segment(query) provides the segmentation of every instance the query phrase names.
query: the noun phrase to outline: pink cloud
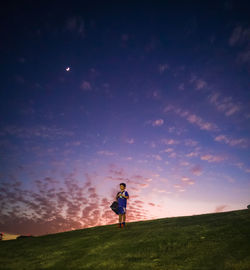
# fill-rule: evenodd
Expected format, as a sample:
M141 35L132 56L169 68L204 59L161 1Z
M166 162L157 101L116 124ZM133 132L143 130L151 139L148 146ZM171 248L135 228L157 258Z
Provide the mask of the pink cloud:
M216 124L204 121L203 119L195 114L190 113L190 112L176 107L172 105L169 105L165 107L164 112L167 113L171 111L173 111L178 115L184 118L189 122L192 124L197 125L201 130L214 131L218 131L219 129Z
M164 120L162 119L158 119L152 122L153 127L154 126L162 126L164 124Z
M185 141L185 145L188 146L193 147L198 145L198 142L194 140L190 139L186 139Z
M195 157L199 155L199 153L195 152L191 152L187 154L186 153L186 157Z
M228 205L220 205L216 207L215 212L221 212L227 208L228 208Z
M0 184L0 203L9 207L7 212L5 207L0 207L0 230L11 233L40 235L50 233L55 233L69 230L78 229L94 226L117 223L117 216L111 211L109 207L119 189L119 182L126 182L130 197L127 208L127 221L134 221L150 218L150 213L142 207L143 201L141 197L138 193L144 188L148 187L152 179L139 174L129 176L123 168L113 165L109 167L110 180L117 180L117 187L111 188L109 196L103 197L98 194L96 188L93 184L94 177L89 174L84 174L85 182L78 181L76 172L65 175L63 181L59 181L53 177L47 177L40 179L36 179L30 187L30 189L23 188L20 182L14 177L10 183Z
M250 37L250 28L246 28L245 30L242 26L238 26L234 28L229 40L229 44L232 46L234 46L238 44L241 44L249 42L250 40L249 35Z
M186 119L190 122L190 123L195 124L199 126L201 130L214 130L215 126L214 124L208 122L204 122L201 117L198 116L194 114L189 114Z
M103 151L98 151L97 154L102 155L108 156L112 156L116 154L115 153L105 150L101 150Z
M195 175L198 176L202 175L203 171L202 167L198 165L195 165L195 166L191 168L191 172Z
M144 202L140 200L135 200L134 202L137 204L144 204Z
M95 222L97 224L101 222L100 217L95 216L99 213L95 210L99 209L97 195L94 187L91 187L91 183L89 181L82 186L73 178L73 174L65 178L64 187L57 186L57 181L49 177L36 181L37 191L31 190L25 190L15 184L8 184L4 187L0 185L1 193L1 202L8 206L9 212L7 213L2 207L0 210L0 217L2 222L0 226L3 231L15 232L19 234L24 234L29 233L39 235L49 233L54 233L66 230L79 229L93 224L92 214L96 217ZM87 216L81 216L82 211ZM87 191L86 187L89 187ZM91 211L96 211L92 213Z
M152 206L157 206L153 203L147 203Z
M250 146L250 140L245 138L233 139L225 135L221 134L221 135L216 136L214 140L216 141L225 143L231 146L236 146L244 148L246 148Z
M109 173L113 174L117 176L120 176L121 177L125 175L125 173L123 169L122 168L118 169L114 168L111 168L109 171Z
M160 73L161 74L162 74L167 70L169 69L169 65L167 64L160 64L158 67L158 69Z
M209 97L209 102L215 106L217 110L223 112L226 116L230 116L236 113L242 109L242 107L240 103L238 102L233 102L233 101L232 97L224 97L218 92L213 92Z
M134 144L135 140L132 138L128 139L126 139L126 143L130 144Z
M196 75L192 75L191 80L190 78L190 83L194 84L196 90L198 90L202 89L207 86L207 84L203 79L199 78L198 79Z
M167 156L171 158L176 158L177 157L177 153L176 152L172 152Z
M191 179L187 177L182 177L181 180L183 184L193 185L195 182ZM180 185L178 188L182 188Z
M163 158L159 155L152 155L153 158L159 161L163 160L161 159Z
M179 143L177 140L173 139L163 139L160 141L164 144L169 145L174 145Z
M162 151L163 152L169 153L174 151L174 149L172 148L168 148Z
M226 158L221 156L217 156L208 154L206 155L204 155L200 157L202 159L200 160L205 160L209 162L221 162L225 160Z
M83 89L85 91L91 91L92 90L92 86L91 86L90 82L86 81L83 81L81 85L81 89Z
M199 90L205 87L206 85L207 87L207 84L204 80L200 79L199 78L196 82L196 89Z

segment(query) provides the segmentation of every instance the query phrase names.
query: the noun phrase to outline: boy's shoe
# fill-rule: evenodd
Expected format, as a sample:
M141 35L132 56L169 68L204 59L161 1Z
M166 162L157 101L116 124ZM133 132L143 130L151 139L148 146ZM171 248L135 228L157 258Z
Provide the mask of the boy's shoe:
M119 223L118 226L118 228L123 228L123 224L121 223Z
M124 223L123 221L122 226L125 227L125 222Z

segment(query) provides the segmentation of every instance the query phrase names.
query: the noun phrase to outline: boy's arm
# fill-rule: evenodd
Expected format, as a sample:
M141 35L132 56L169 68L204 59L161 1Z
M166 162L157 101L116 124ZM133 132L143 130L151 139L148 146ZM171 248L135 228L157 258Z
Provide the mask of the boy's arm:
M127 199L129 199L129 195L127 191L126 191L124 196L123 197ZM126 195L127 193L127 197Z

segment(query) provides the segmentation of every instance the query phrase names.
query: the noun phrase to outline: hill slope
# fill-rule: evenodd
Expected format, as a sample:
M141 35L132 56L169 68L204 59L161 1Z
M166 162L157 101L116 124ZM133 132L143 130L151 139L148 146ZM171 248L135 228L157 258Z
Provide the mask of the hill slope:
M113 269L119 270L126 269L143 269L192 270L220 270L225 269L250 270L250 210L241 210L229 212L183 217L158 219L154 220L128 223L126 228L118 229L116 224L85 229L26 239L4 241L0 242L0 269L67 269L71 270L78 269L87 269L91 270L98 269L106 270Z

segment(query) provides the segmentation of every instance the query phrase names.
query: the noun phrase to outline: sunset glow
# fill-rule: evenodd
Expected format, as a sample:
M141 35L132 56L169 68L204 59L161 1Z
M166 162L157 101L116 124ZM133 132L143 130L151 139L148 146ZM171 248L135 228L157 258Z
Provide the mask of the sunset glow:
M149 2L119 3L94 5L85 1L80 5L72 4L58 8L57 4L51 4L49 9L43 3L11 6L6 8L5 21L6 26L2 34L1 57L4 62L1 87L0 158L0 231L15 234L29 234L39 235L89 227L117 223L119 219L109 207L114 200L120 183L124 182L130 197L127 203L127 222L177 216L190 215L244 209L250 202L250 91L249 84L250 62L249 54L250 30L248 9L235 1L219 1L219 3L183 1L183 5Z

